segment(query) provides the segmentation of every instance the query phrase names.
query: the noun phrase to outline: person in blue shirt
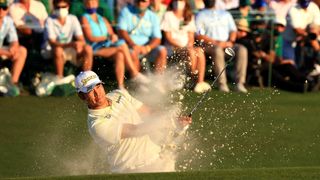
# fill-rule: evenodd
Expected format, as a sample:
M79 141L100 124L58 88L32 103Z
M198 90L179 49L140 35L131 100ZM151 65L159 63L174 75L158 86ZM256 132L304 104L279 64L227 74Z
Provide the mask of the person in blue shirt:
M167 51L165 47L160 45L162 36L161 35L160 22L156 14L149 9L148 8L150 4L150 0L135 0L133 5L129 5L123 8L120 13L118 21L118 28L120 37L124 39L131 49L131 54L134 62L137 68L140 69L140 60L144 57L150 61L154 60L155 68L156 72L161 72L165 69L167 61L166 59Z
M24 66L26 60L27 52L26 48L20 45L19 46L18 38L15 26L13 21L11 17L7 16L8 12L8 5L7 0L0 0L0 61L10 59L12 62L11 74L12 74L10 85L11 84L13 85L10 87L10 91L11 91L10 95L14 96L18 96L20 93L20 91L18 87L19 78ZM4 46L4 42L6 38L9 44L8 46Z
M236 39L236 35L237 29L234 20L232 16L228 11L215 9L215 0L204 0L205 5L205 9L199 12L196 17L196 39L201 42L205 50L205 53L209 56L214 60L214 70L215 74L219 74L225 66L224 49L230 47L234 49L236 53L235 61L236 79L236 91L246 93L247 91L244 85L245 84L247 67L248 56L247 49L242 45L235 43ZM219 90L223 92L229 92L230 90L227 84L226 72L224 71L218 80L219 86Z

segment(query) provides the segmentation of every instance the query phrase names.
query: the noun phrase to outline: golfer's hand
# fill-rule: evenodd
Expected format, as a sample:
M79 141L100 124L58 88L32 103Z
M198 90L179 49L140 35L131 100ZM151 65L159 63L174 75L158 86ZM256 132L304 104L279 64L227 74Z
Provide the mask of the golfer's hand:
M192 117L184 116L180 116L178 119L178 123L180 127L181 129L182 127L182 129L186 127L192 123Z

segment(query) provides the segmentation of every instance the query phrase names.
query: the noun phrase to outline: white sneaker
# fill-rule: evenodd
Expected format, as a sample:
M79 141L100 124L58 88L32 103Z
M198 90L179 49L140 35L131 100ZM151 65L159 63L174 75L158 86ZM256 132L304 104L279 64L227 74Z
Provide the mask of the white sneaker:
M144 84L148 84L152 81L150 79L141 73L139 73L134 77L133 76L132 81L137 83Z
M230 91L230 90L227 84L220 84L219 89L221 92L229 93Z
M314 68L309 74L309 76L315 76L320 75L320 65L319 64L315 64L314 67Z
M243 93L247 93L248 91L242 83L238 83L236 86L236 91Z
M207 91L211 90L211 87L208 83L204 82L199 82L201 83L197 83L194 89L195 92L200 94L201 93L207 92Z

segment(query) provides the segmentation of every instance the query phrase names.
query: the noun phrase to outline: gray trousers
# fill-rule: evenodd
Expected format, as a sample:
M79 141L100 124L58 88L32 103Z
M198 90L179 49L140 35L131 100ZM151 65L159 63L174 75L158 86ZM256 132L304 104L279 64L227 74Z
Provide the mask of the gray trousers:
M235 51L236 55L234 59L235 63L235 77L236 83L240 83L244 84L246 80L246 76L248 60L248 53L247 48L242 45L238 44L236 44L232 47ZM214 63L213 68L216 76L222 71L225 66L225 54L224 49L218 46L214 45L209 45L205 46L205 51L208 56L210 56ZM227 82L226 71L224 71L221 75L217 82L220 84L226 84Z

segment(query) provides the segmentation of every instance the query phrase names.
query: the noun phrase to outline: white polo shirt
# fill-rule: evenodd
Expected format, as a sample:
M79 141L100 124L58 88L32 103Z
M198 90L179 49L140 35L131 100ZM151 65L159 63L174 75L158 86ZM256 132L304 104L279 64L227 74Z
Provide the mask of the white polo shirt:
M161 150L161 147L153 142L148 135L137 137L121 139L122 124L126 123L135 124L143 123L137 111L142 105L142 103L131 96L125 91L117 90L107 94L107 97L112 100L112 105L102 109L96 110L88 109L88 125L89 131L94 140L103 148L107 151L108 162L109 162L112 172L130 172L153 163L159 159L159 154Z
M183 47L187 46L189 40L188 39L188 33L191 32L195 32L196 30L195 22L193 16L192 19L187 25L182 25L183 20L178 18L174 13L173 11L167 11L165 14L161 23L161 29L166 32L170 32L172 33L172 37L177 43ZM168 45L168 43L165 44Z
M71 42L74 36L75 37L83 36L83 34L80 23L76 16L70 14L66 17L66 21L64 25L61 25L57 18L53 15L49 16L46 21L45 24L45 30L44 34L45 40L45 45L49 45L48 44L49 39L55 40L59 42L60 43L64 43L66 44Z
M11 43L17 41L18 41L18 39L16 29L13 22L12 18L8 16L5 16L3 19L2 25L0 27L0 48L2 48L3 44L5 38L8 38L8 42Z
M313 24L320 25L320 13L319 8L315 3L311 2L306 10L303 9L298 5L293 6L289 11L287 17L287 26L285 31L283 34L283 38L288 41L293 41L296 37L294 30L295 28L299 28L306 29L308 25Z
M22 3L18 2L11 4L9 10L10 15L13 19L16 27L23 25L24 25L38 32L42 32L44 27L44 23L48 15L44 5L40 2L35 0L30 0L30 5L29 12Z

